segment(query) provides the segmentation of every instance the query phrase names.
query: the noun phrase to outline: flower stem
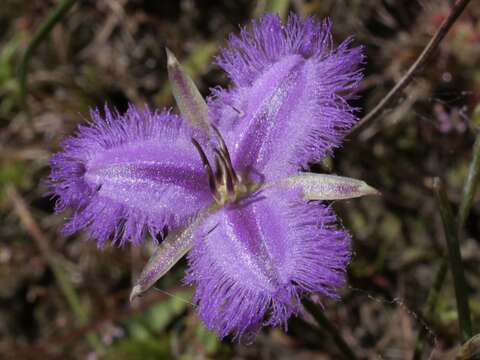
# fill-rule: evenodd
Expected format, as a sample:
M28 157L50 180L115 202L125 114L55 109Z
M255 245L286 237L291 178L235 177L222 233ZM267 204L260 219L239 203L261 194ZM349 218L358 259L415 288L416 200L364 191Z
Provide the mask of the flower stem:
M470 316L470 312L468 300L468 295L461 256L458 234L457 225L445 191L439 178L435 178L433 187L437 198L438 205L444 228L445 236L447 243L448 253L448 257L453 277L457 308L460 331L462 340L466 341L473 336Z
M461 231L464 225L470 211L474 198L479 180L480 180L480 131L477 135L473 151L473 158L470 164L469 168L469 172L465 181L462 198L459 211L458 218L458 231Z
M334 326L328 319L315 303L309 300L305 299L302 302L306 310L313 316L317 323L329 333L332 339L342 353L345 359L357 359L356 355L348 344Z
M436 32L417 59L410 67L400 80L380 101L374 108L361 119L351 131L350 135L357 133L371 122L381 115L386 108L390 105L393 100L397 99L399 94L407 87L419 71L431 58L437 48L452 26L461 14L470 1L471 0L458 0L453 6L449 15L441 24Z
M20 102L22 106L26 105L25 99L27 90L27 85L28 69L32 55L36 49L48 35L53 28L76 2L76 0L62 0L40 26L34 35L25 52L20 62L18 75L19 77L19 86L20 90L19 94Z

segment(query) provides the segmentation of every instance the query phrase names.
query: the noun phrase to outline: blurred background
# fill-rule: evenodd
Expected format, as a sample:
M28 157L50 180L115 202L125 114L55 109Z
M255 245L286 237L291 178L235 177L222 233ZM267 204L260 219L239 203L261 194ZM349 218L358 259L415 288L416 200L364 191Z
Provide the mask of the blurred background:
M66 214L55 215L43 181L49 173L48 158L59 149L59 142L88 117L88 108L108 104L123 112L130 103L155 107L174 107L167 79L165 45L174 51L204 94L216 84L228 86L227 78L211 61L232 31L265 12L274 11L285 17L288 11L332 19L335 43L352 34L367 53L366 76L357 104L365 111L371 110L413 62L448 13L452 0L279 0L177 1L127 0L77 1L32 54L26 79L27 91L23 99L17 73L23 54L39 26L61 1L29 0L1 0L0 15L0 358L13 359L337 359L341 356L330 335L309 318L290 320L288 333L280 329L264 329L252 344L221 342L201 325L190 302L192 289L181 285L186 263L181 261L160 283L158 291L153 290L132 306L127 302L130 289L153 248L107 248L101 252L83 233L66 239L58 234ZM424 349L415 356L452 359L459 343L456 306L450 273L438 286L439 296L432 301L428 294L442 270L446 247L442 225L432 188L432 177L442 177L453 209L458 208L480 117L480 107L475 110L480 97L480 2L472 1L441 44L434 58L398 99L390 110L348 141L335 157L313 167L317 170L363 179L384 193L381 198L366 198L333 204L340 217L353 236L354 255L341 301L323 301L325 313L359 358L412 359L416 344ZM473 206L462 233L461 242L474 327L480 327L480 206Z

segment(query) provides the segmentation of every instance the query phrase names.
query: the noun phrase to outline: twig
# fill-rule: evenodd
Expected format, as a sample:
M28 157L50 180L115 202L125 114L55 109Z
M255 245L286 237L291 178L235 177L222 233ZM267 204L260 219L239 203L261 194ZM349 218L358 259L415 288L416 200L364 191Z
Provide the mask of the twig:
M475 195L478 183L480 179L480 132L476 139L473 150L473 158L470 163L469 170L463 189L463 193L462 198L460 205L458 217L458 229L460 232L464 225L470 211Z
M458 238L458 233L456 221L452 212L447 196L439 178L435 178L433 187L436 195L439 209L442 219L448 251L448 257L453 277L459 324L461 334L461 338L464 342L471 338L473 334L472 331L468 295L461 256Z
M309 300L304 299L302 303L306 309L315 319L319 326L325 329L332 338L332 339L342 353L345 359L355 359L357 358L355 354L348 344L338 332L334 325L328 320L318 306Z
M349 135L357 134L358 132L383 113L383 112L400 93L404 89L408 86L418 72L426 62L428 62L441 42L457 19L471 0L458 0L453 6L449 15L442 23L436 32L417 59L410 67L401 79L373 109L361 119L351 131Z
M36 49L48 35L53 28L69 10L74 5L77 0L62 0L47 18L40 26L34 35L25 52L21 60L19 67L19 93L20 103L25 109L26 103L25 99L27 90L27 85L28 69L32 55Z
M72 283L69 277L55 257L50 249L47 239L31 214L23 199L13 186L10 186L7 191L8 197L13 206L14 210L20 221L36 244L42 256L48 264L53 273L55 278L73 313L79 326L85 326L89 321L87 312L83 307ZM97 335L93 331L86 334L87 340L92 348L98 353L103 353L103 346Z

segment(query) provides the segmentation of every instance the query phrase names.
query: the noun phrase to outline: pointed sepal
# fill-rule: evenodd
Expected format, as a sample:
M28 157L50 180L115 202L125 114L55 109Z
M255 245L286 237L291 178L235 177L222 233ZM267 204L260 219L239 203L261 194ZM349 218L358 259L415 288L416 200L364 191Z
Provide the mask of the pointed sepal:
M198 225L199 225L214 211L219 207L213 205L203 211L193 220L187 225L169 234L158 246L142 271L133 288L130 294L130 302L147 291L164 275L186 254L190 251L193 245L193 233Z
M319 174L306 172L302 172L285 178L279 181L279 186L285 186L289 188L294 188L301 189L306 200L341 200L355 198L370 195L380 195L380 192L363 181L346 177L327 174Z
M186 72L180 64L172 52L166 47L167 59L167 63L168 75L174 97L181 114L185 118L195 127L201 129L208 134L209 132L208 108L206 103L192 79Z

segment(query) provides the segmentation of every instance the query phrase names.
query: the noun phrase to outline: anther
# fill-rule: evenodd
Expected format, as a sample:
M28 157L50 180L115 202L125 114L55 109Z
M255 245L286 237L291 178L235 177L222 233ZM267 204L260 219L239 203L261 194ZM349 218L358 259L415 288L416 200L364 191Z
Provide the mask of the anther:
M226 163L225 159L222 154L218 149L214 149L216 161L220 166L220 172L222 175L222 179L225 185L226 185L227 193L228 195L233 197L234 195L234 184L232 176L227 163Z
M236 174L232 164L230 155L228 149L222 136L219 130L215 125L211 125L218 140L220 145L220 151L223 156L224 159L228 170L232 177L232 180L235 184L239 182L239 180Z
M221 169L221 161L219 157L220 156L215 156L215 178L216 184L220 184L223 180L223 175Z
M205 170L207 174L208 178L209 187L212 194L215 199L215 200L219 201L219 195L217 190L215 178L210 164L206 155L198 142L193 138L191 140L193 144L197 150L199 154Z
M224 164L224 167L229 180L232 184L232 188L233 187L239 183L238 179L231 164L228 160L223 152L217 149L214 149L215 153L218 154L218 155Z

